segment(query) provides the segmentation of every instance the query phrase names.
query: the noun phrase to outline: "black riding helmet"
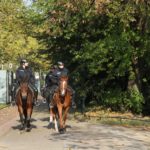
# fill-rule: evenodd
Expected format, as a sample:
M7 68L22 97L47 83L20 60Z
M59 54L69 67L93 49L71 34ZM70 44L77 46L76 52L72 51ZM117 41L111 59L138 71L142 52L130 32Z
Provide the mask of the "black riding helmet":
M64 67L64 63L60 61L56 63L59 65L57 66L62 66L63 65Z
M57 65L58 63L58 68L61 69L65 68L64 67L64 63L62 62L58 62Z
M49 67L51 68L49 69L57 69L57 65L53 65Z
M27 62L27 60L25 59L21 59L20 64L28 63Z

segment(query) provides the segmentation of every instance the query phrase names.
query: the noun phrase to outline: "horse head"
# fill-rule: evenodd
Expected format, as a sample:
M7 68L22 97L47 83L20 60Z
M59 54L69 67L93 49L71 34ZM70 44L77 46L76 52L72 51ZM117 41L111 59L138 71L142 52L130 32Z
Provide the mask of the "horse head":
M61 76L60 78L59 87L59 91L61 96L64 97L65 96L68 84L68 76Z

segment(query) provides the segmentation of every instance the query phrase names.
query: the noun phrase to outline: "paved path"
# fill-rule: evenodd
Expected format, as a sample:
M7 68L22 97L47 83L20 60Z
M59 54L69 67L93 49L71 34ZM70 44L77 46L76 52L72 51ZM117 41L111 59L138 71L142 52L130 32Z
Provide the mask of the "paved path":
M19 128L18 116L12 120L7 123L7 133L6 131L2 134L0 134L0 150L150 150L150 131L135 130L122 127L111 126L98 124L93 124L86 122L80 122L76 120L68 120L67 125L68 125L66 133L61 135L47 128L48 122L48 114L46 106L41 106L45 104L43 104L39 107L34 109L34 112L32 118L34 118L32 122L32 128L31 132L20 132L18 128ZM1 125L0 128L1 130Z

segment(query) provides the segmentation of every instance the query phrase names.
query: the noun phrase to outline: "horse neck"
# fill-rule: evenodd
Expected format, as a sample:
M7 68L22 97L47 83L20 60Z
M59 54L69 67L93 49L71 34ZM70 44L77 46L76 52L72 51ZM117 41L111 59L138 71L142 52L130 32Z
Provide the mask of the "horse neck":
M23 82L21 83L20 84L20 89L21 95L27 95L29 87L28 89L28 83L24 82Z
M27 98L26 100L29 101L27 100L32 101L33 100L34 94L32 90L30 88L28 84L29 83L23 83L25 84L23 85L27 87L22 87L23 88L27 88L25 89L21 89L20 87L20 92L21 98L23 96Z
M29 83L27 82L21 82L20 84L20 88L28 88Z
M67 80L61 80L59 85L59 89L60 93L64 94L66 91L68 85Z

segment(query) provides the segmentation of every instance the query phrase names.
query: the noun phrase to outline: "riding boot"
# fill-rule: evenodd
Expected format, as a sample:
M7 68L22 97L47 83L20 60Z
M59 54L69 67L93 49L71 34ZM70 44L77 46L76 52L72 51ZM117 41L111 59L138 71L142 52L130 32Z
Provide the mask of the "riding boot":
M16 101L16 96L18 92L19 88L19 84L16 84L14 88L14 98Z
M53 101L53 97L55 92L57 88L57 85L53 85L50 89L49 100L49 108L53 108L54 106Z
M52 102L53 97L53 93L50 93L49 98L49 108L53 108L54 106Z
M39 106L40 105L37 98L38 98L38 90L35 85L31 84L30 85L30 86L32 89L34 93L34 100L33 98L34 104L35 106Z

